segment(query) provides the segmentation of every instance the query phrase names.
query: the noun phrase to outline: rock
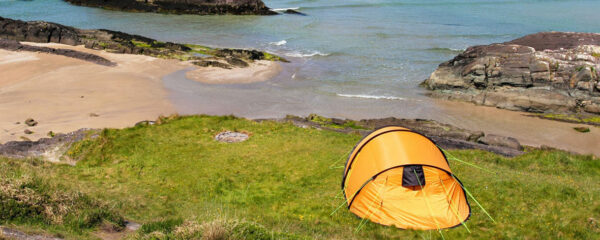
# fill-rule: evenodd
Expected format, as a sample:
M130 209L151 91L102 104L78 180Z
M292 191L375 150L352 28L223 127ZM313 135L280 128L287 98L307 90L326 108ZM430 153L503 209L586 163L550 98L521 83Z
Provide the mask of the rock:
M141 224L129 221L126 221L126 226L125 224L126 229L132 231L136 231L141 228Z
M591 132L589 131L591 130L587 127L574 127L573 129L576 131L583 133Z
M588 82L592 80L593 79L592 72L589 67L584 67L581 69L576 71L571 78L570 82L572 87L577 85L577 83L582 82Z
M521 151L524 149L523 148L517 139L510 137L500 136L492 134L489 134L482 137L477 140L478 142L486 145L495 146L506 147L517 150Z
M154 121L144 120L146 121L141 121L136 123L135 126L143 126L154 125L157 123Z
M28 134L33 134L34 132L28 129L26 129L25 128L24 133L30 135Z
M183 60L197 61L199 66L215 66L230 69L232 64L241 67L246 67L248 63L258 60L265 60L267 55L261 51L241 49L214 49L199 47L212 57L197 56L196 52L188 46L195 46L190 45L159 41L142 36L104 29L79 29L54 23L39 21L31 21L27 22L0 17L0 39L5 38L0 43L0 48L15 51L34 51L62 55L89 61L108 66L114 66L115 64L99 56L72 50L23 45L15 41L26 41L42 43L59 43L71 45L83 45L87 48L107 51L115 53L139 54L143 55ZM285 62L287 60L269 54L269 60ZM231 64L225 63L229 57L233 59ZM215 0L218 2L227 0ZM254 1L252 0L240 0L243 1ZM183 0L173 0L183 2Z
M536 61L529 66L530 72L534 73L541 72L548 72L550 68L549 67L549 63L544 61Z
M238 132L225 131L220 133L215 136L215 140L222 142L230 143L241 142L246 141L249 137L249 135L244 133Z
M26 119L24 123L28 126L32 127L37 125L38 123L38 122L31 118L27 118L29 119Z
M584 111L590 113L596 114L600 114L600 104L594 104L592 103L584 106Z
M228 58L226 59L227 63L228 63L236 67L242 67L240 68L247 67L250 65L248 63L238 58Z
M286 10L282 13L288 14L292 14L297 15L306 16L308 15L301 12L297 11L293 9L288 9Z
M66 134L55 134L55 136L50 138L42 138L35 142L25 137L21 138L25 141L10 141L0 145L0 155L13 158L24 158L31 157L52 158L46 160L55 161L59 161L60 157L64 151L68 150L72 143L84 139L87 135L88 137L91 130L89 129L80 129L80 130Z
M480 105L492 106L511 110L541 113L580 113L581 111L596 112L594 106L587 107L580 104L600 95L599 77L596 69L600 69L600 63L595 56L600 50L600 34L584 33L573 33L546 32L529 35L509 42L470 47L452 59L441 64L422 85L431 91L429 96L471 102Z
M94 113L90 113L89 116L92 117L98 117L101 115Z
M575 48L582 45L596 45L600 46L600 35L592 33L583 33L561 32L545 32L543 33L533 34L529 35L513 40L507 43L513 44L527 46L534 48L538 51L549 50L570 49Z
M0 227L0 239L4 239L4 237L9 238L7 239L24 240L62 240L62 238L59 238L41 235L30 235L20 231L4 227Z
M358 121L323 117L315 114L311 114L306 118L288 115L283 119L278 119L277 121L291 122L296 126L304 128L308 128L325 129L338 132L359 134L365 136L375 129L381 127L393 125L405 127L430 138L440 147L446 149L478 149L488 151L510 157L521 155L524 151L503 146L495 146L478 143L477 140L486 135L480 131L472 131L441 123L432 120L416 119L400 119L391 117L380 119L365 119ZM330 127L334 125L339 127Z
M217 67L225 69L231 69L232 67L228 64L217 61L207 60L199 60L201 61L197 61L193 62L193 64L198 66L205 67Z
M181 14L197 14L201 15L224 14L247 15L273 15L278 13L272 11L260 0L149 0L142 1L138 0L64 0L75 5L94 7L98 7L116 10L129 11L155 12Z

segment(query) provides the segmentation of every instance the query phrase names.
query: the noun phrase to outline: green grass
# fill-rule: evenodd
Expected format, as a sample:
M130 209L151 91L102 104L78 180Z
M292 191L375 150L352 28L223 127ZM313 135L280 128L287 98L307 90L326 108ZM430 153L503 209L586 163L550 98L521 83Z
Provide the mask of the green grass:
M158 124L118 130L111 129L102 131L99 137L82 141L69 151L72 158L81 160L76 166L42 164L38 161L23 162L18 160L2 159L0 173L19 180L21 176L35 174L46 182L62 185L64 189L72 189L115 208L128 219L147 224L133 238L145 239L155 235L163 239L172 239L186 229L196 236L227 230L234 240L246 231L258 233L256 239L442 239L436 231L410 231L369 223L356 233L360 220L343 207L331 215L343 201L340 197L340 184L345 156L360 139L359 135L338 133L331 131L299 128L287 123L265 122L260 123L232 117L194 116L184 117L162 118ZM592 156L574 155L560 151L532 150L526 154L512 159L481 151L459 150L449 151L451 155L494 172L490 173L450 160L452 170L498 222L492 223L471 199L472 215L468 223L471 233L460 227L443 231L445 239L599 239L600 201L600 161ZM245 142L229 144L214 141L212 137L224 130L243 131L251 134L251 138ZM36 224L35 229L58 232L63 230ZM92 238L84 234L71 233L82 238Z
M334 123L332 119L321 116L315 114L311 114L308 116L308 120L312 122L316 123L323 127L338 129L352 128L353 129L366 129L365 127L361 126L356 122L351 120L347 120L342 124L338 124Z

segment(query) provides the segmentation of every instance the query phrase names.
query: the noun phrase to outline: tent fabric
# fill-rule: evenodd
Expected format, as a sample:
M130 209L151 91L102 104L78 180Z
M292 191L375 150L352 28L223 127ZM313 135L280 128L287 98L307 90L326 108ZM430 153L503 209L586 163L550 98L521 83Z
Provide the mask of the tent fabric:
M350 155L346 164L342 186L350 211L358 216L383 225L394 226L404 229L416 229L421 230L449 228L457 226L467 220L471 211L462 185L452 173L445 155L431 140L424 136L402 127L392 126L375 130L360 141Z

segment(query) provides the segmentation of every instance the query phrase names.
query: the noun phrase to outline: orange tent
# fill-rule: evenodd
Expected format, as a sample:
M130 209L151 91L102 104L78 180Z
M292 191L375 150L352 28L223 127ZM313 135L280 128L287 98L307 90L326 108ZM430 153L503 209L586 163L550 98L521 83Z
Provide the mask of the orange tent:
M462 183L453 175L445 155L429 138L402 127L392 126L378 129L366 136L355 146L346 163L342 186L348 205L349 210L361 218L365 219L384 225L407 229L425 230L450 228L458 226L463 223L469 218L471 211Z

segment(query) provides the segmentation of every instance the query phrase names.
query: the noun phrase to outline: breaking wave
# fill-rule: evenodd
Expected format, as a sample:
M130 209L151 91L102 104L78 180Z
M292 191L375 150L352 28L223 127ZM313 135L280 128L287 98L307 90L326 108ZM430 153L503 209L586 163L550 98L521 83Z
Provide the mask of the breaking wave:
M405 98L398 97L392 96L386 96L370 95L356 94L358 95L350 94L339 94L338 92L337 96L344 97L355 98L374 99L396 100L405 100Z
M274 42L270 42L269 44L277 46L281 46L287 44L287 41L285 40L280 40L282 41Z

